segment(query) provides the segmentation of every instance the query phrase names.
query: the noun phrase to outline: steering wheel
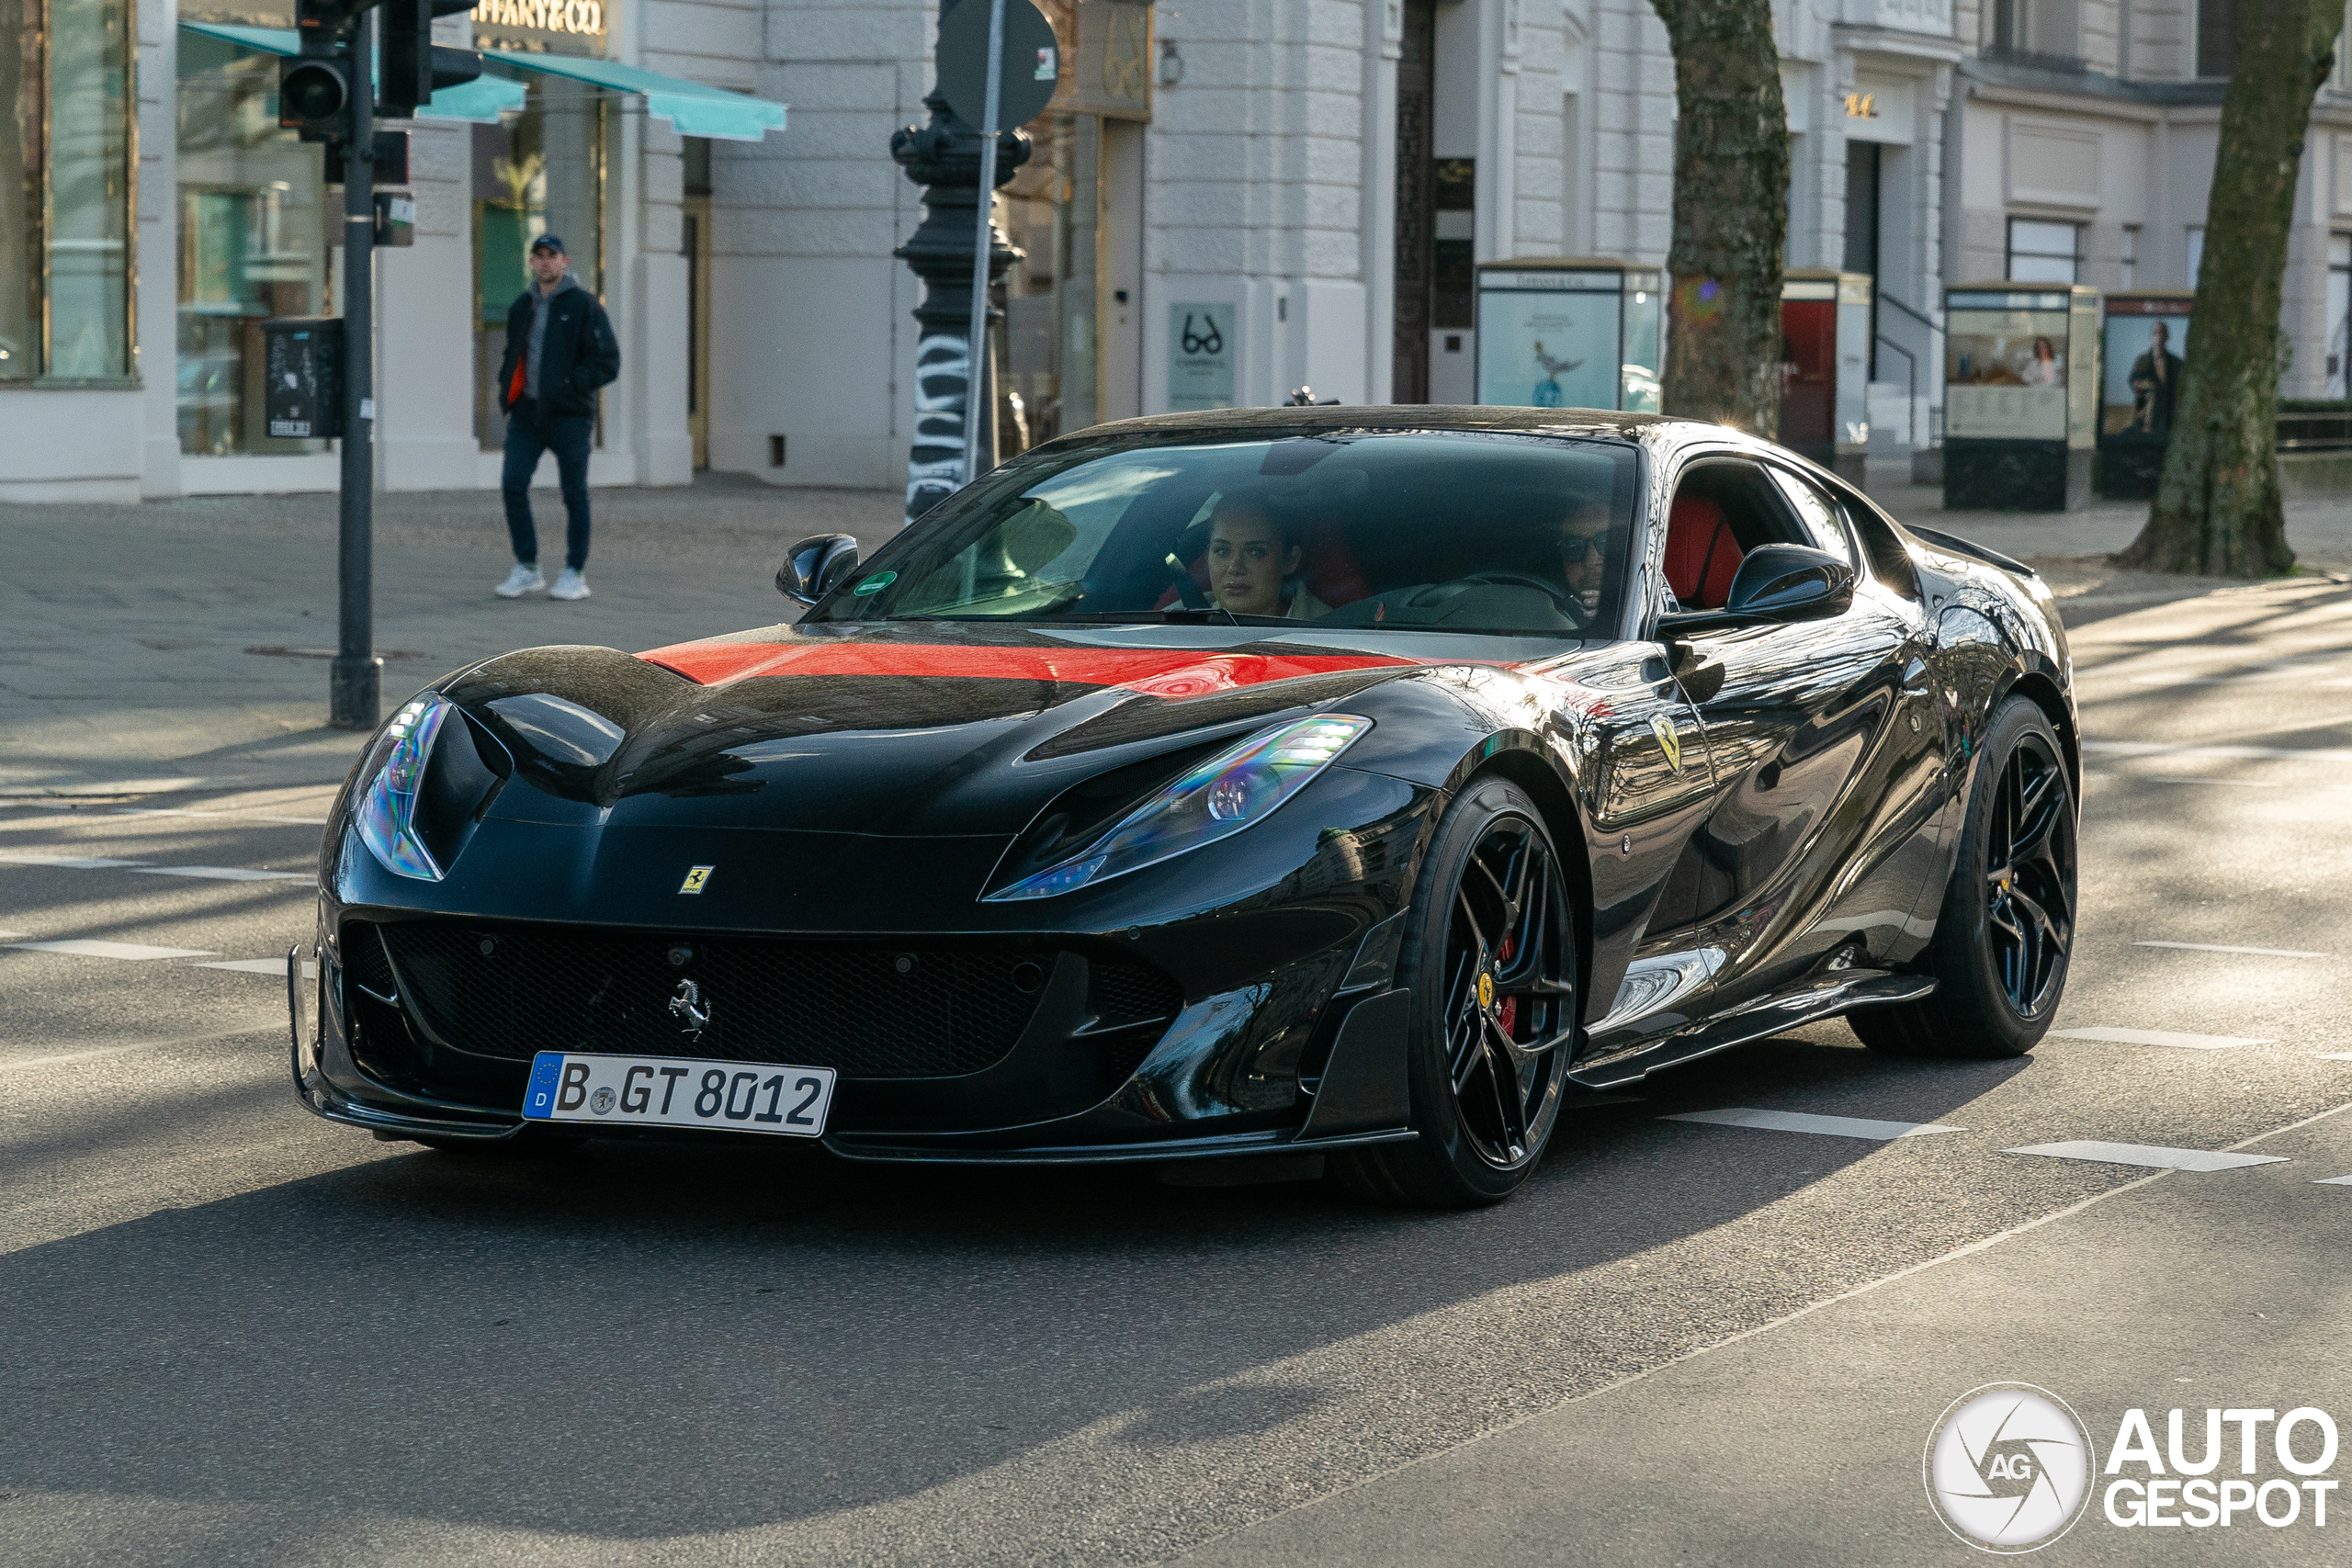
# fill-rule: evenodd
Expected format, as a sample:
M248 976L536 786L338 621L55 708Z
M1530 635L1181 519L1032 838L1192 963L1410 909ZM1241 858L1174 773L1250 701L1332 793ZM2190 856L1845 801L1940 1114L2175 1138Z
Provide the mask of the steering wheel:
M1545 593L1577 631L1588 629L1593 618L1586 610L1581 601L1560 581L1548 580L1533 573L1505 570L1497 570L1474 573L1456 581L1460 584L1534 589Z

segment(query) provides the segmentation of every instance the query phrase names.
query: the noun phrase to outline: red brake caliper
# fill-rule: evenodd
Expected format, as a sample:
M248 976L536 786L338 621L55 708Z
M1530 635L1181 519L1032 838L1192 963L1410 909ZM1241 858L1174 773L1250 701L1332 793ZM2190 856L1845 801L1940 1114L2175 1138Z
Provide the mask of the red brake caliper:
M1506 1037L1516 1040L1516 1021L1517 997L1504 997L1497 1009L1497 1021ZM1515 951L1515 936L1506 936L1498 954L1499 964L1509 964Z

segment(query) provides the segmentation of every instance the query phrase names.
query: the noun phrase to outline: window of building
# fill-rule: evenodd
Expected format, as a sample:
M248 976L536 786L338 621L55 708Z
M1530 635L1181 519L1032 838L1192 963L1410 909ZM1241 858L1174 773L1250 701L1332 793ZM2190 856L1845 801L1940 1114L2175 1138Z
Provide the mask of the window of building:
M2120 288L2129 289L2136 288L2141 232L2140 225L2123 225L2119 269Z
M2339 233L2330 236L2326 304L2327 346L2325 360L2326 397L2341 399L2352 395L2352 234Z
M2013 219L2008 220L2007 276L2011 281L2071 284L2078 281L2080 225L2039 220Z
M178 206L176 400L180 450L190 455L266 454L323 450L324 442L269 438L264 432L262 322L272 317L327 314L327 209L322 148L278 126L278 60L187 31L179 42L177 74L177 187Z
M471 183L473 198L476 293L476 430L483 450L499 449L504 441L504 419L495 378L505 351L508 311L531 281L527 260L530 244L539 234L552 232L562 240L571 259L570 276L600 298L605 294L602 237L605 174L605 106L593 86L557 76L527 75L526 107L496 126L473 126Z
M131 15L128 0L10 0L0 12L0 380L120 380L133 375L130 300Z
M2187 226L2185 235L2186 287L2192 289L2197 287L2201 265L2201 258L2205 237L2205 228L2200 225Z
M2081 68L2081 24L2079 0L1992 0L1984 13L1988 52L2018 59L2023 63L2064 70Z
M2201 77L2227 77L2232 70L2234 0L2198 0L2196 26L2196 74Z

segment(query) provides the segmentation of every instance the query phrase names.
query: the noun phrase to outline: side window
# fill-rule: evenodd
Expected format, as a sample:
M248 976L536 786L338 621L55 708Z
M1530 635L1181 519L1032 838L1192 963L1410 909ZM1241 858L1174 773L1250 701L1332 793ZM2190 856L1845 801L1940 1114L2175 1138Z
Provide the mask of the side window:
M1667 585L1678 604L1685 610L1715 609L1724 604L1732 580L1747 552L1765 544L1796 542L1786 506L1777 501L1775 488L1756 462L1723 457L1696 463L1680 475L1668 514L1664 565Z
M1834 555L1859 570L1855 549L1838 507L1808 482L1789 472L1775 467L1770 470L1816 547Z
M1882 585L1916 604L1922 598L1917 576L1906 547L1873 503L1841 485L1831 491L1860 539L1873 575Z

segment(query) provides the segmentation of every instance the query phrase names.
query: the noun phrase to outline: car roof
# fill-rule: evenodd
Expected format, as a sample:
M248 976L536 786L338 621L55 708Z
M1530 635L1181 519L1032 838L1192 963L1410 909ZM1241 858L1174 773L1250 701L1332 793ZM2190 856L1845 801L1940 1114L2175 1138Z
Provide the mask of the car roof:
M1650 414L1591 409L1545 409L1475 405L1362 405L1221 409L1154 415L1097 424L1077 434L1087 437L1154 434L1247 437L1275 433L1334 431L1451 431L1555 434L1636 440L1677 428L1689 435L1714 434L1744 441L1747 438L1731 428Z

